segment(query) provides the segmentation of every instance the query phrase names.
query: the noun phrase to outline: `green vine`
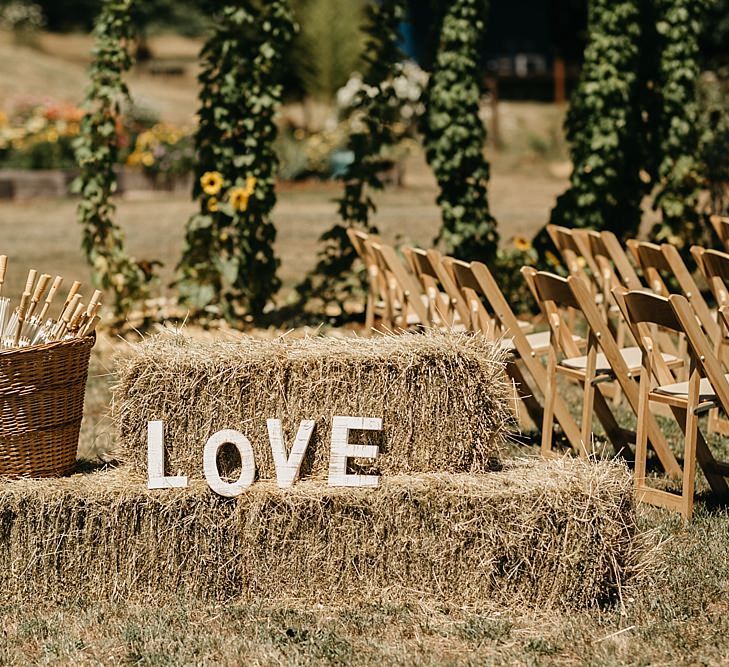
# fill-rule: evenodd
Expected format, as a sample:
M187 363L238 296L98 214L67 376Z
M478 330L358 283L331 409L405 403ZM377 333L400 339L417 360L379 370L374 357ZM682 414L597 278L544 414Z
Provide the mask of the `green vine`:
M484 29L484 23L481 18L486 0L454 0L444 17L436 59L428 90L425 135L426 156L440 187L440 193L437 200L442 209L442 226L437 241L443 241L446 251L465 260L492 261L496 256L499 239L495 221L489 211L487 185L489 178L489 165L483 154L486 137L486 129L479 115L480 87L480 72L478 64L478 48Z
M658 167L658 189L653 207L661 211L662 221L653 228L653 235L657 241L671 243L687 250L693 243L700 242L704 232L699 216L698 201L702 183L702 168L699 150L700 133L699 126L699 101L697 88L700 71L699 58L699 41L703 23L702 18L709 4L708 0L655 0L658 40L660 55L657 86L662 108L659 130L661 161Z
M281 100L282 56L296 29L287 0L269 0L259 5L245 0L225 7L216 18L213 33L201 51L199 126L196 133L197 177L193 195L199 199L200 210L188 220L183 256L178 267L181 276L177 284L182 302L190 308L194 316L222 316L236 322L243 313L259 317L281 285L276 273L279 263L273 252L276 231L270 217L276 201L275 180L278 162L273 146L277 131L274 116Z
M610 229L620 236L633 235L639 228L641 217L641 200L646 190L646 173L641 180L642 150L642 125L639 102L641 95L639 75L640 62L641 17L638 0L592 0L589 4L588 25L589 42L586 49L580 81L571 101L565 124L565 130L573 165L569 188L559 199L551 214L551 222L569 227L589 227L597 229Z
M364 29L367 37L365 60L368 67L363 83L351 106L352 122L355 129L350 135L348 145L353 157L344 179L344 194L337 200L339 216L342 220L324 233L318 241L324 246L319 251L317 265L297 288L301 302L316 297L327 303L342 304L348 296L362 290L360 275L352 275L351 271L356 255L346 234L348 227L357 226L371 232L377 231L370 221L370 214L377 210L371 193L383 190L382 174L391 164L387 151L403 139L403 132L399 129L400 103L392 83L395 78L401 74L403 55L399 48L399 27L405 17L405 0L384 0L379 4L369 4L367 10L368 22Z
M123 235L113 219L115 208L112 198L118 184L114 170L118 161L119 149L118 132L123 102L128 99L128 90L122 78L132 63L129 51L134 35L130 14L134 0L106 0L94 29L93 61L89 70L90 84L86 92L84 106L86 113L81 122L80 134L75 144L76 157L81 172L72 187L82 197L77 210L78 221L83 225L82 249L93 270L94 282L102 289L112 291L114 296L114 312L117 317L124 317L133 304L149 296L148 288L153 276L153 263L139 264L125 252Z

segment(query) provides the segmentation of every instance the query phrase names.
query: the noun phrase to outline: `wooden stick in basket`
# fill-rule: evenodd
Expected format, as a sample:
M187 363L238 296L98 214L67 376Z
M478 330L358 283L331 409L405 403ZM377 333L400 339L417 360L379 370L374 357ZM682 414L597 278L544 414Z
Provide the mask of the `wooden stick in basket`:
M50 274L42 274L39 278L32 296L26 317L29 320L33 315L46 289L51 278Z
M64 310L64 311L53 333L53 340L61 340L63 337L82 297L80 294L75 294Z
M25 319L26 313L31 297L30 291L25 291L22 295L20 305L17 311L18 324L15 331L14 342L14 348L19 346L21 331Z
M94 332L97 326L101 319L97 314L92 319L88 321L82 332L77 336L82 338L87 336Z
M61 286L63 279L61 276L56 276L52 284L41 311L38 318L42 323L50 307L57 292Z
M7 255L0 255L0 294L2 293L2 289L4 284L7 267L8 259Z
M34 269L30 269L27 278L24 293L32 294L34 285L38 274L38 271Z
M95 290L87 308L80 321L77 330L77 335L81 337L83 336L87 325L97 314L100 307L100 299L103 294L101 290Z
M78 291L82 283L78 281L74 281L69 291L65 301L63 305L62 312L66 312L65 311L69 304L77 294Z
M74 336L80 327L84 316L86 311L86 305L80 302L79 301L68 325L68 332Z

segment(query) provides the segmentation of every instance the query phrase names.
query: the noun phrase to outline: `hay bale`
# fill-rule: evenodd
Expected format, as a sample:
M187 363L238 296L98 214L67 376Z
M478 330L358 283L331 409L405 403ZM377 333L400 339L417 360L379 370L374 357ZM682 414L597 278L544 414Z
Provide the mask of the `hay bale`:
M380 445L379 459L362 461L360 472L385 475L418 472L470 472L487 470L512 427L512 391L503 372L504 357L500 347L480 336L434 333L362 338L324 338L258 340L247 337L235 342L198 341L182 335L164 334L137 345L119 364L120 382L115 391L114 410L124 460L140 471L147 469L147 421L164 419L167 469L201 479L203 443L215 432L224 428L240 430L252 441L259 477L274 478L275 472L266 426L266 418L282 419L286 446L291 447L301 419L316 419L316 427L301 469L302 476L324 477L328 469L332 416L383 417L383 432L359 435L360 441Z
M288 490L279 490L271 483L258 482L235 501L216 496L200 482L188 490L146 491L142 478L125 469L52 481L20 481L0 484L0 590L11 596L48 596L54 599L163 599L169 594L216 600L303 600L312 604L362 600L434 600L448 604L580 608L607 603L630 578L639 543L630 475L622 465L607 463L589 465L577 460L509 462L502 471L479 475L439 474L385 478L379 488L370 490L332 488L315 481L302 482Z

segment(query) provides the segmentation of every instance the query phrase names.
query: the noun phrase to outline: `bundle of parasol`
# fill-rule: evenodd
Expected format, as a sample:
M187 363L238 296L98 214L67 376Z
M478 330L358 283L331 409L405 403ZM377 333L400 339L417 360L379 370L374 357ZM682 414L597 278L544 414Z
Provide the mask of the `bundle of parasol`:
M81 283L77 281L73 282L60 308L54 309L54 304L63 285L63 278L57 275L53 280L50 274L39 274L34 268L29 271L24 289L17 307L13 310L10 298L2 294L8 263L7 256L0 254L0 351L5 350L41 345L54 342L86 337L94 331L99 321L100 300L102 293L97 289L87 304L83 303L83 298L79 291ZM50 316L55 309L56 318Z

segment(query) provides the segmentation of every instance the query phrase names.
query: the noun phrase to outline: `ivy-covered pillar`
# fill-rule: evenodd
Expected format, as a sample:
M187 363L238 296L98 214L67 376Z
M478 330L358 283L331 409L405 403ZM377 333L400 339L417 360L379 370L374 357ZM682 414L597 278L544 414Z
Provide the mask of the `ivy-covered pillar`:
M461 259L491 262L496 258L499 239L495 221L489 211L488 196L489 165L484 155L486 129L480 117L480 89L479 48L485 27L482 18L487 0L454 0L444 16L437 54L427 93L425 123L425 138L426 156L440 187L440 193L437 200L442 212L442 226L437 241L442 241L447 252Z
M302 303L315 296L327 304L341 304L351 294L361 288L361 280L350 274L356 255L347 235L348 227L355 226L370 232L377 232L370 220L370 214L377 210L372 194L383 189L382 174L389 165L387 151L402 139L398 131L401 104L391 82L402 73L403 55L399 47L399 28L406 15L406 0L384 0L367 6L365 59L368 69L350 107L355 130L349 135L348 148L353 157L344 177L344 194L337 201L341 222L334 225L321 236L317 265L297 288Z
M89 76L90 81L84 101L85 114L81 122L80 134L74 146L80 174L73 185L73 190L82 196L77 209L78 220L83 225L82 248L91 267L95 283L101 289L113 292L113 312L121 321L135 303L142 302L149 294L148 286L152 279L151 268L145 272L135 260L127 255L121 230L114 222L115 205L112 199L117 187L117 179L114 169L118 162L119 152L119 132L123 102L128 99L128 90L123 78L131 66L130 48L135 36L130 16L135 0L105 0L93 31L95 42Z
M699 101L697 88L700 72L699 55L699 41L709 0L654 0L658 54L658 69L656 79L656 93L661 107L657 135L660 159L657 176L658 188L653 207L660 211L662 219L652 230L652 236L658 242L668 242L687 252L691 245L701 241L705 231L701 223L698 203L703 178L700 151Z
M551 222L569 227L586 227L611 230L622 237L634 235L639 228L641 217L641 200L645 193L648 179L641 171L643 158L642 145L640 58L641 23L640 0L589 0L588 41L579 83L572 97L565 124L565 130L573 166L569 188L559 199L551 214Z
M277 132L274 115L281 101L282 58L296 30L288 0L268 0L264 4L243 0L226 5L215 18L213 33L201 51L199 126L196 133L197 175L193 195L199 200L199 211L188 220L183 255L178 267L181 276L177 283L182 303L189 307L193 316L222 317L237 323L242 314L259 317L281 285L276 273L279 262L272 247L277 233L270 217L276 201L275 183L278 161L273 145Z

